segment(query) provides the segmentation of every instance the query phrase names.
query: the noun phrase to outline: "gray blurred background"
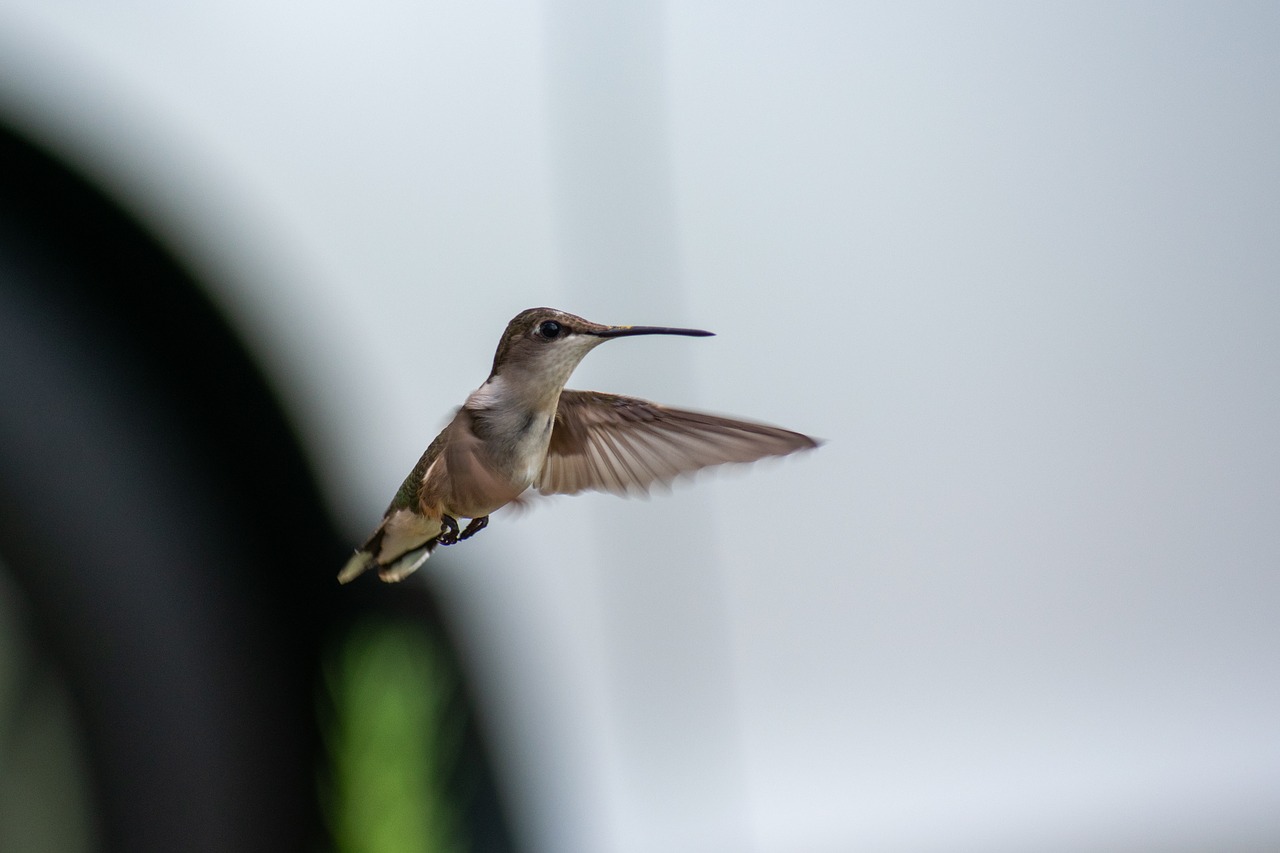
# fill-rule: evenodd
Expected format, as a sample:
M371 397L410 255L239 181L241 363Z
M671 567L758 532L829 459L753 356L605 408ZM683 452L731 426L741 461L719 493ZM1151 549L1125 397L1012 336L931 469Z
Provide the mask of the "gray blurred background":
M344 538L360 542L428 441L485 374L504 323L522 308L549 304L603 323L696 325L717 338L618 341L592 355L569 383L776 423L827 439L816 454L698 477L644 503L591 494L497 514L483 536L435 557L412 581L437 595L474 691L500 791L521 849L572 853L665 851L1270 850L1280 846L1280 6L1272 3L870 4L800 3L538 4L12 2L0 6L0 117L71 164L140 220L191 271L266 375Z

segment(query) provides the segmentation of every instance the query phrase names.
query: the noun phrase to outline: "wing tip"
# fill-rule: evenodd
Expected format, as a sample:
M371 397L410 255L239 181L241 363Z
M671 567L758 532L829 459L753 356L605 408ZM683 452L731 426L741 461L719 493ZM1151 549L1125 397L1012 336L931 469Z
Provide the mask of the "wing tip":
M803 441L796 449L796 451L805 451L814 450L828 443L828 439L797 433Z

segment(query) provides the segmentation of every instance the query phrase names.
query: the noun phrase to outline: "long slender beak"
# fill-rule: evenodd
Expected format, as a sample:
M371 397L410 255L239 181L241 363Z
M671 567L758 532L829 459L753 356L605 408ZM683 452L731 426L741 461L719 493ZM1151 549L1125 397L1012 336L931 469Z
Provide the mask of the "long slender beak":
M701 330L664 327L639 326L613 326L597 332L590 332L594 335L605 338L611 338L640 335L668 335L697 336L702 337L715 335L711 332Z

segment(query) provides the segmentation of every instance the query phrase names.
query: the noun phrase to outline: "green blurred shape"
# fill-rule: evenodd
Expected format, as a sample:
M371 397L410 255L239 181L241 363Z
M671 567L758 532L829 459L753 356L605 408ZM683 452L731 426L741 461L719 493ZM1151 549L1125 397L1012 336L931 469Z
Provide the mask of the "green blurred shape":
M461 745L464 724L457 710L458 679L430 633L421 626L401 621L369 619L354 626L327 661L326 676L332 718L325 727L330 757L327 809L335 849L341 853L442 853L467 849L461 835L462 816L450 782Z
M85 853L100 849L96 831L93 792L87 753L69 687L55 666L49 649L42 646L30 625L27 605L4 565L0 562L0 851L57 851L61 853Z

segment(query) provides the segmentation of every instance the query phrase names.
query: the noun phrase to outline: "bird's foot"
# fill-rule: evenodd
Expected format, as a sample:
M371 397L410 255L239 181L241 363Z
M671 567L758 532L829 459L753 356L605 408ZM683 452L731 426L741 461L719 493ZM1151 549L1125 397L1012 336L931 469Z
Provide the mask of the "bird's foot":
M436 537L436 541L439 545L446 546L453 545L459 541L459 528L457 520L450 515L444 514L441 518L443 529L441 533Z
M471 519L465 528L458 537L458 541L466 540L474 535L486 527L489 521L488 515Z

